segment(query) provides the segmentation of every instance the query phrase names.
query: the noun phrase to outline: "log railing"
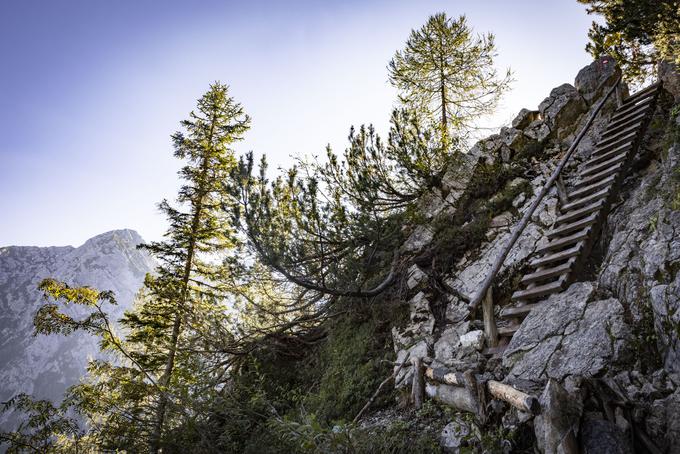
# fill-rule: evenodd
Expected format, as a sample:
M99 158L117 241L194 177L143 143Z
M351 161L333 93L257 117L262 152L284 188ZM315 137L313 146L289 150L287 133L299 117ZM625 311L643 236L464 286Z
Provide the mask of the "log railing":
M473 315L481 303L486 300L485 308L484 313L485 327L495 325L493 318L493 309L491 296L489 292L494 280L502 267L509 253L525 229L534 213L543 199L548 193L554 184L559 181L561 173L576 150L580 142L587 132L602 108L612 94L620 89L621 76L619 76L614 84L607 92L590 115L587 121L559 163L514 229L510 238L494 262L493 265L470 304L470 314ZM496 343L496 334L487 332L487 341L492 348ZM619 94L617 101L621 99Z

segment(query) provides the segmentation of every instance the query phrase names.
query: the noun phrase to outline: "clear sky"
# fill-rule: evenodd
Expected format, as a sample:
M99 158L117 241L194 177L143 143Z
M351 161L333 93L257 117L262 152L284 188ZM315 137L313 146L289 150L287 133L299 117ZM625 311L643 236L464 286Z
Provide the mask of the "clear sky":
M236 150L267 154L273 167L289 165L291 155L322 154L327 143L338 151L344 148L349 126L372 122L380 132L385 130L396 95L387 80L386 66L395 51L402 47L411 29L421 26L431 14L442 11L454 16L465 13L476 32L492 31L496 35L500 68L512 67L516 81L492 122L507 124L522 107L535 108L553 87L572 81L577 71L591 60L584 50L591 18L576 0L495 1L485 0L292 1L66 0L0 0L0 245L79 245L91 236L117 228L135 228L146 240L159 238L166 226L155 205L162 199L175 197L179 164L173 157L169 137L212 81L219 80L230 85L232 94L253 118L252 129Z

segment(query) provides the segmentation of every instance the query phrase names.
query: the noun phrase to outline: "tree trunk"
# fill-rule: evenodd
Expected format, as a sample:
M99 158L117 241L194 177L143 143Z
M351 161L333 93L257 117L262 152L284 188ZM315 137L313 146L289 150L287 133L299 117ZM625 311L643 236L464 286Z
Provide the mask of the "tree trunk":
M204 181L207 176L209 163L208 157L204 156L201 166L201 178L200 185L197 191L197 198L192 221L189 241L181 284L182 284L177 313L174 320L166 364L164 372L159 381L159 385L164 392L160 394L156 412L154 426L150 441L150 454L157 454L160 449L160 441L164 424L168 400L165 390L171 381L182 323L183 315L183 309L187 301L190 278L194 260L197 234L203 209L203 200L205 193ZM207 141L211 144L216 120L214 115Z
M445 146L447 145L448 137L447 122L448 124L447 113L447 103L446 90L444 70L444 59L440 55L440 79L441 113L441 135L442 145ZM443 52L443 48L441 51Z

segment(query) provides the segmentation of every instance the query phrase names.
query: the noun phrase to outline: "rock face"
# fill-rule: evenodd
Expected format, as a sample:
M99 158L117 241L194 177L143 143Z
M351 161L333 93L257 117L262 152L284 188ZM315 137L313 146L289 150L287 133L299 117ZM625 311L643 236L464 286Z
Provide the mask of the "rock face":
M79 247L0 247L0 402L20 392L31 394L38 398L60 402L67 387L78 382L84 373L88 358L98 355L97 340L90 336L80 333L69 336L49 335L33 336L33 317L41 303L41 296L37 289L38 284L43 278L51 277L65 281L70 285L85 285L104 290L113 290L118 303L112 318L117 319L129 308L147 273L153 270L155 262L145 253L135 247L144 241L134 230L120 230L106 233L92 238ZM10 415L3 415L0 426L9 424ZM73 308L75 316L78 308Z
M549 297L526 317L500 358L490 359L480 352L485 342L480 321L468 316L467 307L520 218L533 200L531 192L514 193L514 188L529 186L534 194L544 185L562 151L571 143L588 116L621 74L611 58L604 57L579 71L574 83L557 86L536 110L522 109L510 126L476 143L470 151L478 165L509 171L521 165L525 170L478 203L499 204L503 209L491 211L482 242L474 243L452 263L449 272L437 275L421 261L409 276L411 323L392 332L398 361L408 355L421 357L426 365L458 372L474 371L478 380L498 379L541 398L543 413L531 421L535 448L544 453L563 452L633 452L633 444L653 443L661 452L680 452L680 270L680 124L677 69L667 64L658 72L665 86L638 152L591 256L575 283L563 292ZM494 290L496 313L507 303L528 260L558 215L559 202L554 188L546 196L501 268ZM583 139L563 175L568 188L602 134L616 103L611 97ZM464 401L451 386L428 382L428 394L442 402ZM519 427L532 418L491 403L493 411L500 412L506 429ZM411 242L436 244L438 233L429 222ZM455 200L444 210L426 211L428 220L457 211L456 203L467 188L458 186ZM453 426L441 442L449 449L457 449ZM396 387L409 386L411 371L406 368ZM500 329L508 322L496 317ZM460 181L475 183L472 177Z
M561 382L568 376L597 376L606 368L622 360L628 343L631 330L624 320L624 310L619 301L613 298L593 301L595 286L587 281L571 285L565 292L553 295L526 318L518 331L513 337L504 355L504 365L510 369L509 378L541 383L550 378Z

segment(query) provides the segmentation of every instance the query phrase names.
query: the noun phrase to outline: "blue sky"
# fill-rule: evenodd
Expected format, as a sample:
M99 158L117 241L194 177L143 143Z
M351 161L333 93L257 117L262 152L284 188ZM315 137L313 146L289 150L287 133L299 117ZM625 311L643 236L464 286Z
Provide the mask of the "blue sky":
M593 20L576 1L433 1L258 1L40 0L0 0L0 208L0 245L78 245L93 235L117 228L135 228L147 239L159 238L166 226L155 205L163 198L173 198L178 186L176 172L180 164L173 158L169 137L212 81L219 80L230 85L232 94L252 117L253 127L236 151L266 153L273 167L290 165L292 155L320 155L328 142L338 151L344 148L349 126L371 122L384 132L396 94L387 81L386 66L394 51L402 47L411 29L421 26L430 14L443 11L454 17L464 13L477 32L492 31L496 36L499 68L512 67L516 81L489 125L507 124L522 107L535 108L554 86L572 81L577 71L591 60L584 50L589 24Z

